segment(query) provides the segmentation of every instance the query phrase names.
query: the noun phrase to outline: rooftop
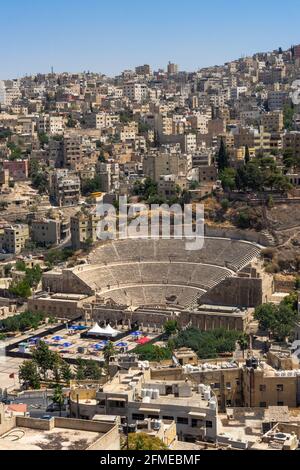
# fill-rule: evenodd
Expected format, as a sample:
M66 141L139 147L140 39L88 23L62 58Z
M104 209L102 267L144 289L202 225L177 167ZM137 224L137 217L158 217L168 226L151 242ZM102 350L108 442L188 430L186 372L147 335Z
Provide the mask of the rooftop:
M18 427L12 429L0 438L0 448L6 448L6 444L15 443L16 441L18 449L25 449L29 446L34 446L35 449L50 450L85 450L103 435L102 433L82 430L68 429L56 427L50 430L42 430L23 427Z

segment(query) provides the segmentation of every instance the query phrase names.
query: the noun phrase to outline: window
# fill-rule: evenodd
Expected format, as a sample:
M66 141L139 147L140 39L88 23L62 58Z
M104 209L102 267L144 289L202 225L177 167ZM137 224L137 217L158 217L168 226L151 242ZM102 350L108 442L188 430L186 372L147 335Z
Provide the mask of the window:
M110 402L110 407L123 408L125 407L125 401L120 401L116 400L114 401L110 401L109 404Z
M285 389L284 388L283 384L278 384L277 387L277 391L281 392Z
M163 420L172 421L174 420L174 417L172 416L163 416L162 418Z
M206 428L212 428L213 426L213 425L212 421L206 421Z
M151 419L158 420L159 419L159 415L148 415L148 418Z
M132 415L132 420L144 420L144 414L140 414L134 413Z
M105 406L105 400L99 400L98 405L98 406L103 407Z
M183 424L188 425L188 418L180 417L177 418L177 423L179 424Z
M260 385L259 389L260 391L261 392L265 392L266 390L266 385Z
M284 406L284 402L282 401L278 401L277 404L277 406Z
M226 384L226 388L229 389L231 389L231 382L227 382Z
M193 428L197 427L201 427L203 425L203 421L198 419L192 419L191 427Z
M266 402L260 402L260 407L262 408L266 408Z
M214 386L215 389L220 389L220 383L215 383Z

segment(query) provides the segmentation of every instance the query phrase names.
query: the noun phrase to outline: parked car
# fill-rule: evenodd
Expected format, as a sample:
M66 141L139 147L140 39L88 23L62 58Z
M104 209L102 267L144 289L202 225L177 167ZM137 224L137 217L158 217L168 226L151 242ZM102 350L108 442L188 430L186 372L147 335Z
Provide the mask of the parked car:
M63 411L67 410L66 409L66 406L64 405L61 406L61 409L59 405L60 404L54 403L52 403L47 407L46 412L53 412L60 411L60 409Z

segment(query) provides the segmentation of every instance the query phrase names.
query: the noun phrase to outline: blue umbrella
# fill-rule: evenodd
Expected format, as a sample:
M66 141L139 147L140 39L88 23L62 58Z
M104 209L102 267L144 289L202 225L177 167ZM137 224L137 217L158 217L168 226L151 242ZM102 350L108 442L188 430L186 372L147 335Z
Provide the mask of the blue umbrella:
M62 340L62 337L60 336L56 336L52 338L52 340L57 341L58 341Z
M72 344L72 343L67 342L63 344L63 347L67 348L73 345Z
M134 336L139 336L143 334L139 331L134 331L136 332L132 332L131 335Z
M39 338L30 338L29 341L31 343L37 343L38 339Z
M126 347L129 345L125 342L120 342L115 345L118 347Z

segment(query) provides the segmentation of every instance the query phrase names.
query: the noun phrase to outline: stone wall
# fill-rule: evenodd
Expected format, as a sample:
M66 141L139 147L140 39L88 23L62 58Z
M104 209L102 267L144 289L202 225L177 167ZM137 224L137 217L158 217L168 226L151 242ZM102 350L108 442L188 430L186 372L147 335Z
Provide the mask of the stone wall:
M203 304L227 306L250 307L257 307L263 303L263 296L262 279L258 278L236 278L228 278L223 281L201 297L201 303Z
M94 291L86 284L75 274L70 270L65 269L60 273L55 273L51 272L43 274L42 281L43 291L49 291L53 293L62 293L60 292L68 293L92 295Z
M287 279L281 278L279 278L275 276L274 283L275 291L277 292L288 293L292 292L295 288L295 278L293 277L288 277Z
M55 427L55 419L47 420L40 419L36 418L32 418L17 416L16 419L16 426L18 427L22 427L41 430L49 431Z
M16 417L14 416L9 416L5 415L5 405L1 403L0 404L0 436L8 432L16 426Z
M50 316L53 316L57 318L69 318L71 319L80 315L78 305L78 301L63 299L60 300L56 299L39 297L41 298L34 297L29 299L28 300L28 309L34 312L37 311L41 311L45 313Z
M120 437L118 429L118 425L115 425L113 428L101 437L86 450L103 450L107 451L116 450L120 450Z
M239 331L244 331L251 317L242 311L240 315L236 314L233 315L221 313L217 314L217 313L181 311L178 315L177 319L181 327L187 327L190 323L194 326L205 331L217 328L222 328ZM110 322L112 325L115 322L122 322L125 324L137 322L140 326L143 325L144 327L151 326L161 327L169 320L174 319L173 310L156 311L158 312L144 310L140 309L133 312L118 310L113 311L104 309L106 307L100 307L93 310L93 320L99 323L103 321ZM224 305L233 306L237 304L233 303L221 303L218 305Z
M236 228L211 226L206 224L205 227L205 236L210 237L227 238L236 240L240 240L247 241L259 244L263 246L270 246L270 240L262 233L251 230L243 230Z

